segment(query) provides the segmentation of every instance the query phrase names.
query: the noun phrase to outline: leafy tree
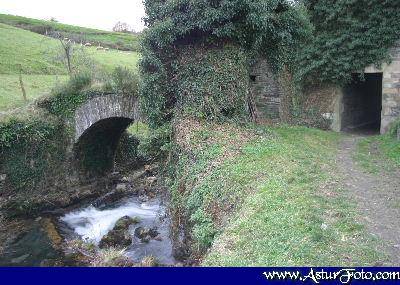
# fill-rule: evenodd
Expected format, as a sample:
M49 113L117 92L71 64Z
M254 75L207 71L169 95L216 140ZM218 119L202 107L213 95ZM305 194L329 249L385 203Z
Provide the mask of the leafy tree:
M118 21L114 26L112 30L115 32L129 33L133 30L132 29L128 24L124 22Z
M308 84L313 83L327 83L342 84L351 79L351 72L362 72L368 66L374 64L378 66L389 59L389 50L400 37L400 1L386 0L304 0L312 22L315 27L314 36L309 43L304 46L300 55L299 66L303 67L299 70L298 77Z

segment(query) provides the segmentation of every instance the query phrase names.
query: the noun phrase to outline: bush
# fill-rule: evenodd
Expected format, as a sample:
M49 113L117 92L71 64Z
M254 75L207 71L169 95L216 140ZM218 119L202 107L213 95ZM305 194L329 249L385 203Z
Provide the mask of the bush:
M134 136L130 134L126 132L122 135L118 145L115 156L115 163L118 168L123 170L124 167L127 166L132 163L137 161L138 157L138 150L139 140Z
M59 116L66 116L70 115L82 104L87 100L88 94L84 91L90 87L92 83L92 78L90 74L86 73L82 73L73 75L67 83L61 86L57 87L52 90L52 96L43 100L38 103L39 107L47 109L51 114Z
M125 95L138 96L139 82L138 76L131 70L125 67L116 67L111 76L111 81L109 82L109 86L112 91L118 93Z
M172 130L170 124L166 124L154 130L149 134L149 136L141 140L138 149L138 155L142 157L149 158L165 157L166 153L168 153L170 149L170 145Z
M7 173L7 185L16 190L31 190L43 185L46 181L42 177L55 177L63 160L64 150L64 145L62 142L64 138L63 127L59 122L55 122L34 119L26 121L13 120L0 124L0 173Z

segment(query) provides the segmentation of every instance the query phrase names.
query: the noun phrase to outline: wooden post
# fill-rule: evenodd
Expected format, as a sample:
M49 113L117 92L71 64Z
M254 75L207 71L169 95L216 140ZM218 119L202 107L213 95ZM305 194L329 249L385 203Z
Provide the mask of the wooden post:
M26 92L24 86L22 78L22 67L20 66L19 80L20 86L22 93L24 101L26 102L27 100Z

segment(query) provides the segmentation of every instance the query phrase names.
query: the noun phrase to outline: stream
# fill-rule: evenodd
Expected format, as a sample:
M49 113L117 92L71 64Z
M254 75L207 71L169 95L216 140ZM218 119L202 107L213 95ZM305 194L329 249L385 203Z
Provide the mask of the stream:
M124 255L134 263L139 263L146 257L154 257L159 264L168 266L178 264L177 260L174 259L172 242L170 238L170 220L162 193L154 192L150 195L145 194L140 190L127 193L117 199L97 205L96 201L86 202L81 205L76 205L71 208L63 210L62 214L23 220L21 230L15 230L14 237L4 246L3 251L0 255L0 266L75 266L80 264L66 257L64 246L70 241L81 240L98 248L103 237L110 233L121 218L125 217L134 218L135 224L130 224L124 234L129 236L129 245L118 247L124 249ZM157 238L150 238L145 240L136 233L141 229L151 229L157 234ZM148 179L145 177L140 180Z
M98 245L101 240L115 225L118 220L124 216L135 217L140 221L137 225L130 226L129 232L133 241L132 245L127 248L125 252L128 257L134 262L140 262L145 256L154 256L162 265L171 265L176 263L172 253L172 243L169 237L169 220L166 214L165 206L161 205L160 199L153 199L146 202L142 202L136 197L129 197L118 202L103 209L96 208L92 206L87 207L68 213L59 219L63 222L74 232L64 231L63 235L67 238L74 238L77 236L85 241ZM147 242L142 242L139 238L135 236L135 231L138 227L156 228L161 238L160 240L151 240Z

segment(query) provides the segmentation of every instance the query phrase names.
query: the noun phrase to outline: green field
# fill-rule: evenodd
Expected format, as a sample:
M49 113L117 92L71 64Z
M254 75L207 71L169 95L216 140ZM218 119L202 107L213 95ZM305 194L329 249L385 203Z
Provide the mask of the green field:
M139 36L137 35L122 33L118 33L103 31L95 29L81 27L49 21L34 19L18 16L0 14L0 23L1 23L27 30L37 33L42 34L53 31L59 32L65 35L84 39L85 42L89 42L93 44L100 44L106 47L117 49L134 51L138 51L139 47Z
M27 96L29 102L41 96L46 94L57 84L64 82L69 78L65 75L23 75L23 82ZM0 89L0 111L9 110L24 105L25 103L23 99L22 92L20 88L19 79L17 75L8 75L0 74L0 80L1 84Z
M65 81L68 77L67 69L61 58L62 52L60 42L57 40L18 28L0 23L0 112L19 107L27 103L23 101L19 79L19 74L21 71L24 86L27 93L28 102L41 96L49 92L56 83ZM78 70L81 67L87 68L86 62L81 61L81 57L88 58L96 70L107 72L111 72L116 66L122 66L136 70L139 57L138 52L125 52L111 49L107 51L101 50L97 50L96 47L82 47L78 45L75 47L77 55L74 64ZM83 27L83 31L87 30Z

